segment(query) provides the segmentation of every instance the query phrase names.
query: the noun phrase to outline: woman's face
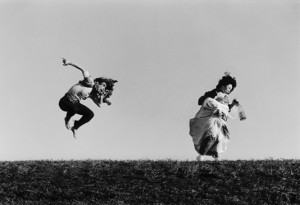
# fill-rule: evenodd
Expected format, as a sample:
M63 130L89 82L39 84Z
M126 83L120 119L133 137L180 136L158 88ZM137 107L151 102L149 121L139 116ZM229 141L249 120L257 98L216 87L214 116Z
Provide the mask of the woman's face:
M221 91L226 94L230 94L230 93L232 90L232 84L227 84L229 85L223 86L221 87Z

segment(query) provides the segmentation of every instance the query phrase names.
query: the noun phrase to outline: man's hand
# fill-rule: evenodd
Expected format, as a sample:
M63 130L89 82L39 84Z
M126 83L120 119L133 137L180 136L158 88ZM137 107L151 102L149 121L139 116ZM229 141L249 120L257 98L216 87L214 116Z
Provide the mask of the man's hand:
M101 95L100 97L96 95L92 94L91 96L90 94L90 97L93 101L98 107L101 107Z
M72 63L64 58L62 58L63 64L65 66L67 66L71 64Z

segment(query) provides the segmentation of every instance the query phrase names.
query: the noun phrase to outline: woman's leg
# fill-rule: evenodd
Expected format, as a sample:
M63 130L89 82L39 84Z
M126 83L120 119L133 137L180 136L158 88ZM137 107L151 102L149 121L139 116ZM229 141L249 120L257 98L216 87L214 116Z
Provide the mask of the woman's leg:
M199 151L200 155L206 155L209 151L212 146L216 143L217 139L218 138L216 138L211 135L210 135L206 137L202 143Z

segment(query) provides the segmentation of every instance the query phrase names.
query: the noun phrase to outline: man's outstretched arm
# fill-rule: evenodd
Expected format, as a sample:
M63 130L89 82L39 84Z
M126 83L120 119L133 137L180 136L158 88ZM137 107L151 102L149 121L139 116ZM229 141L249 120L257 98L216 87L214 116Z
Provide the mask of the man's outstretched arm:
M89 77L89 72L86 70L85 70L77 65L69 61L64 58L62 58L63 64L64 66L68 66L68 65L72 66L81 71L84 77Z

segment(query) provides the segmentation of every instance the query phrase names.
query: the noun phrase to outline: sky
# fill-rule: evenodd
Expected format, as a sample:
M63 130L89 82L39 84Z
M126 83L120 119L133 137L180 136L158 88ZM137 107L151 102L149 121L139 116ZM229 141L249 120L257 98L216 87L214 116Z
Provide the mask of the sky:
M0 0L0 84L2 89L0 124L0 161L29 160L99 160L103 159L120 160L195 160L197 153L194 149L192 139L189 135L189 120L194 117L200 108L197 104L198 98L208 91L213 89L226 71L236 78L237 86L230 96L230 100L237 98L245 110L247 118L244 122L234 118L226 123L232 135L227 149L220 158L227 160L290 159L300 158L300 64L300 2L296 0L214 0L52 0ZM103 105L100 109L89 99L81 102L95 112L94 118L79 129L77 139L73 138L71 131L66 129L64 125L65 113L58 106L59 99L67 92L70 87L83 78L81 72L71 67L62 66L62 57L67 59L89 71L93 77L105 76L118 80L111 98L112 106ZM76 115L74 119L81 117Z

